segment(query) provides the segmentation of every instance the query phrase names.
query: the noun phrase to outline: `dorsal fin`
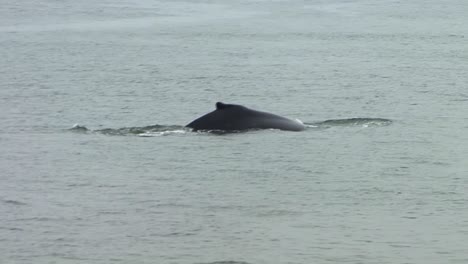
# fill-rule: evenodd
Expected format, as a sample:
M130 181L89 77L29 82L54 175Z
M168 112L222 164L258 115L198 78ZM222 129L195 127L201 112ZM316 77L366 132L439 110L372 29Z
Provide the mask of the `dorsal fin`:
M221 102L217 102L216 104L216 108L217 110L221 110L226 108L234 106L235 105L229 104L225 104Z

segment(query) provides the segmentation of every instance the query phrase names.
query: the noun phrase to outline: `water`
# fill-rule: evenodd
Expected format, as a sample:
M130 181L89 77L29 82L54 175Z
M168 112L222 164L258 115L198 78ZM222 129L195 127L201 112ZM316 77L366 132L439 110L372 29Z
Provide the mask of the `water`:
M0 263L387 263L468 263L468 217L468 149L467 32L467 1L246 1L33 1L2 0L0 7ZM305 132L287 132L272 130L227 134L193 133L182 126L214 108L215 101L239 104L301 120L309 126Z

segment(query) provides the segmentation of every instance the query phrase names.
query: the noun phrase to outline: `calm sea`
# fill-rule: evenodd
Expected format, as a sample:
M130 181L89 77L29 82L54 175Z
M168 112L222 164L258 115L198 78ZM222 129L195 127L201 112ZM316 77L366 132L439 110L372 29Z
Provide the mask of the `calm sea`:
M105 264L123 263L212 264L406 263L411 264L468 263L468 2L464 0L418 0L410 1L340 0L241 0L237 1L63 0L0 0L0 264L88 263ZM213 109L216 101L239 104L301 120L309 126L305 132L290 132L271 130L229 134L195 133L182 126Z

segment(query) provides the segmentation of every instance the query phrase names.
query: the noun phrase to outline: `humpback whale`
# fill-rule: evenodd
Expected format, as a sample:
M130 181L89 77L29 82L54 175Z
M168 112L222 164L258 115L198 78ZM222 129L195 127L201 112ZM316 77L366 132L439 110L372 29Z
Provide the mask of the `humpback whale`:
M202 116L186 125L186 127L191 128L195 131L204 130L239 131L253 129L277 129L291 131L301 131L305 129L305 127L303 123L270 113L254 110L241 105L231 104L225 104L221 102L216 102L216 110L215 110Z

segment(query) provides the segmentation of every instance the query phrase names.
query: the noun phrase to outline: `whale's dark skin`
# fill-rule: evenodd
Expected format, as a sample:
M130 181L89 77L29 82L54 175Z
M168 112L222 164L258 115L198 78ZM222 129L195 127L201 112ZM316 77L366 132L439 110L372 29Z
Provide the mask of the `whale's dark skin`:
M250 109L241 105L229 104L225 104L221 102L216 102L216 110L204 115L185 126L197 131L203 130L241 131L252 129L277 129L291 131L301 131L305 129L305 126L301 122L293 120L270 113Z

